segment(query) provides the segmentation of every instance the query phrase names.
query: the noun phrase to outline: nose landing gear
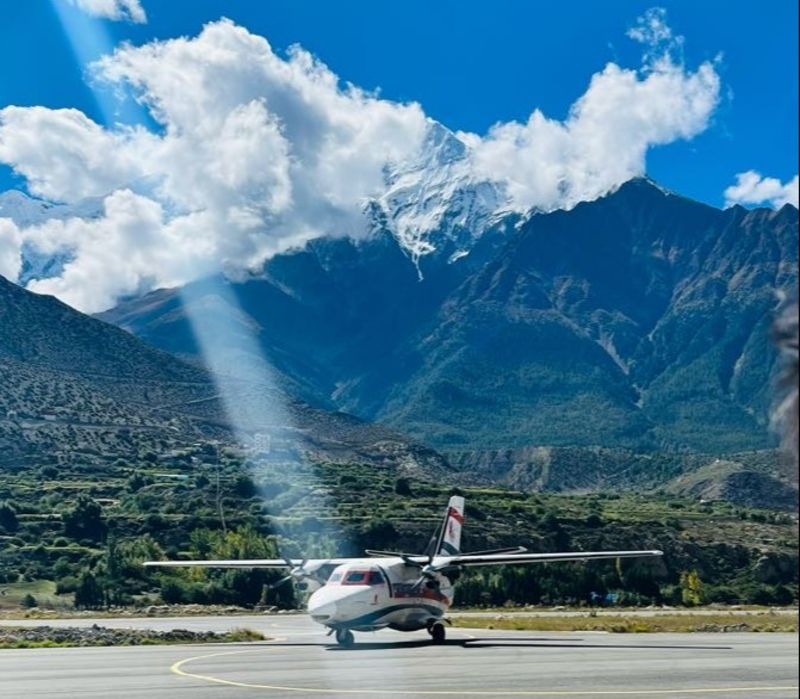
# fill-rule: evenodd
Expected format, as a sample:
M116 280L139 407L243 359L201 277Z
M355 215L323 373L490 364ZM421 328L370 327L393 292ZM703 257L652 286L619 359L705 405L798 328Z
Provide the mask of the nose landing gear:
M346 629L338 629L335 634L336 642L341 646L345 648L351 647L354 642L354 635L350 630Z

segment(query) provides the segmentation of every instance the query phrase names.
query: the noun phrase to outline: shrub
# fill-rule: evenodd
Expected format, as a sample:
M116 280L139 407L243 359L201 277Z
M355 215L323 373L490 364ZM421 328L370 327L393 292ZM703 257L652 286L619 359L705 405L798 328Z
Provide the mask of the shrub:
M595 528L601 527L603 525L603 521L600 515L596 513L591 513L586 519L586 524L588 527Z
M80 494L73 508L65 513L63 518L65 535L78 539L87 539L96 541L105 537L106 526L103 518L101 506L94 500L86 494Z
M237 477L234 484L234 490L239 497L246 499L253 497L258 493L257 488L252 479L248 476L243 474Z
M412 496L413 494L411 487L410 482L407 478L401 477L396 479L395 484L394 490L396 494L403 496Z
M9 503L0 503L0 529L4 529L8 533L16 532L19 526L15 508Z
M85 571L81 575L75 591L74 606L79 609L96 609L102 607L104 600L103 590L92 573Z
M79 582L77 578L73 576L67 576L57 581L56 586L56 594L58 595L69 594L75 592L78 586Z
M163 602L167 604L177 604L185 602L187 596L184 588L179 581L173 578L165 578L161 584L160 596Z

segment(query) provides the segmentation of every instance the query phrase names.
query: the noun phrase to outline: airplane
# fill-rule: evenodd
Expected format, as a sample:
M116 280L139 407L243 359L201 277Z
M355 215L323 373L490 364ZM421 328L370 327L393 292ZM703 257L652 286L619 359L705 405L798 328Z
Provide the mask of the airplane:
M546 553L530 553L522 546L461 554L460 544L464 515L464 497L455 495L450 498L444 518L423 554L368 550L364 558L215 560L147 561L144 566L154 567L263 568L287 569L289 573L272 587L294 580L313 590L307 602L307 610L312 620L328 628L340 646L349 648L354 642L353 631L364 632L388 628L400 631L427 630L436 645L445 642L445 615L454 600L454 583L461 569L478 566L531 564L538 563L662 556L662 551L652 550Z

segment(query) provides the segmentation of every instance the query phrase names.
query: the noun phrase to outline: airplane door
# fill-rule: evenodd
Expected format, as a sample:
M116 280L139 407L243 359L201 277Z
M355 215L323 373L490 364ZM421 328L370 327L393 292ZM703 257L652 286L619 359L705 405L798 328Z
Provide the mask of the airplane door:
M391 588L388 577L384 571L381 569L371 571L369 580L371 593L370 600L371 606L381 606L388 602L391 598Z

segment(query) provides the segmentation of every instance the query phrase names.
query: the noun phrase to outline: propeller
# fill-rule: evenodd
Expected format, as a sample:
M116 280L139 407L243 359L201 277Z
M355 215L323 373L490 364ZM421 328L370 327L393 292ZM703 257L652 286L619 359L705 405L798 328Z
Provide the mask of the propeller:
M434 575L438 573L446 575L457 574L460 570L459 566L446 564L437 566L433 565L434 555L432 551L431 543L436 544L433 538L426 549L427 562L423 563L413 559L421 556L412 558L412 554L398 554L408 566L420 568L420 576L412 585L411 590L415 592L426 582L433 585L434 589L439 587L439 582ZM513 554L526 552L528 548L517 546L472 552L472 555Z
M411 562L416 567L420 568L420 576L413 584L411 588L415 593L424 583L432 584L435 589L440 584L434 575L442 570L438 567L433 565L433 556L429 555L428 563L423 565L417 562Z
M423 563L419 561L414 559L411 554L400 554L400 557L404 562L407 566L414 567L421 569L432 564L433 558L433 554L427 554L428 559L427 563ZM420 558L417 555L416 558Z
M304 568L309 559L303 558L299 566L295 566L289 557L282 559L285 561L289 569L289 573L276 582L269 585L270 590L276 589L287 582L292 581L298 582L306 578L314 578L314 571L309 571Z

